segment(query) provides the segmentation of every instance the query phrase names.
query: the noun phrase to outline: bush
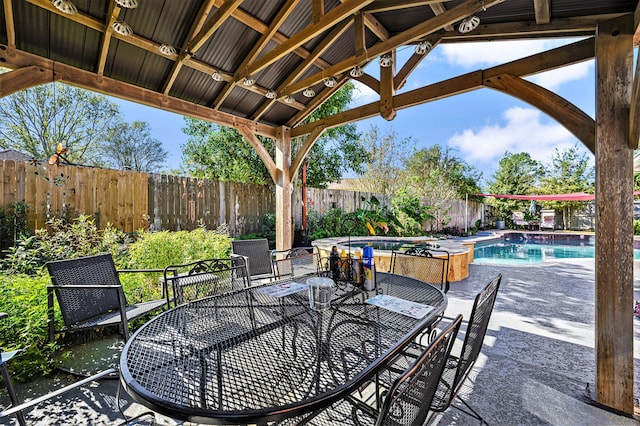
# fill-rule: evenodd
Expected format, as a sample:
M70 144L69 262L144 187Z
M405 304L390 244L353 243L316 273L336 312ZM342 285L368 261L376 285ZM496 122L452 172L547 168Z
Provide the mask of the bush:
M640 235L640 220L635 220L633 221L634 231L634 235Z

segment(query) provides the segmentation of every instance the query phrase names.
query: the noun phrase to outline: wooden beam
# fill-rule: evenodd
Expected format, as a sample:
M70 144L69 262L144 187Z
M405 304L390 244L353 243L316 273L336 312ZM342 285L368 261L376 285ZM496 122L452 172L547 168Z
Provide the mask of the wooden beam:
M238 71L235 73L233 82L226 85L213 103L214 108L219 108L230 94L235 86L239 81L240 77L249 64L258 57L260 53L267 45L272 40L273 36L284 22L290 15L295 7L299 2L299 0L288 0L279 10L270 25L250 51L237 69Z
M194 53L198 51L235 11L244 0L226 0L223 5L218 8L211 18L208 19L205 25L195 37L188 43L187 48L190 52Z
M54 81L53 74L51 70L33 66L28 66L0 74L0 97L4 97L15 93L25 89Z
M310 133L304 143L297 152L295 157L290 168L290 180L294 181L293 180L301 166L304 160L307 156L309 152L315 144L317 140L326 129L322 126L316 126Z
M324 0L312 0L312 10L313 16L312 23L317 24L320 20L324 14L325 10L325 4Z
M640 43L640 3L639 1L634 12L634 26L635 30L633 39L633 43L634 47L639 45Z
M594 39L590 38L554 49L481 71L476 71L394 96L394 108L398 110L440 99L483 87L484 79L496 77L503 74L509 74L520 77L531 75L589 59L594 56ZM292 137L298 137L309 133L314 126L321 125L329 128L338 126L374 116L379 110L379 102L374 102L312 123L298 126L292 129Z
M365 73L362 76L353 78L353 79L358 81L366 85L370 88L375 92L379 94L380 94L380 81L369 74Z
M503 0L468 0L459 5L431 19L425 21L408 30L398 34L388 39L368 48L364 55L358 55L345 60L334 65L329 68L322 73L317 73L303 80L291 85L287 89L288 93L295 93L315 84L322 79L322 75L335 75L340 74L348 70L354 66L359 65L368 61L370 57L374 57L390 51L398 47L420 39L475 12L484 4L484 7L490 7L501 2Z
M261 142L254 133L252 129L242 123L241 125L234 126L247 140L259 156L266 167L274 183L277 183L278 179L278 174L275 162L269 153Z
M525 39L545 37L568 37L591 36L595 35L596 29L599 22L605 21L622 15L620 14L608 14L606 15L594 15L590 16L561 19L555 19L548 24L538 24L534 21L529 21L517 23L487 24L480 24L478 28L469 33L463 34L456 31L437 33L441 38L443 43L471 41L485 41Z
M10 49L15 49L16 45L15 38L15 23L13 13L13 4L12 0L3 0L4 12L5 24L7 36L7 44Z
M301 30L288 40L262 56L249 67L248 73L252 74L261 70L292 52L296 48L324 32L374 0L347 0L324 15L318 23L310 25Z
M173 65L168 77L164 82L162 92L167 95L168 95L180 71L187 61L191 58L193 53L189 48L189 42L193 41L196 36L202 29L210 12L213 7L213 0L209 0L201 5L198 14L192 23L186 38L187 42L183 44L177 61Z
M429 5L442 3L445 1L451 1L449 0L405 0L401 1L397 0L379 0L374 3L370 5L363 9L363 11L371 13L376 12L380 12L396 10Z
M429 5L434 14L437 15L444 13L446 10L444 4L439 2L440 3L433 3ZM443 28L447 31L454 31L453 25L448 25Z
M275 140L276 150L276 158L275 162L277 169L277 178L275 191L276 195L276 250L283 250L291 248L292 244L292 207L291 198L293 190L290 176L291 154L291 142L290 129L285 127L281 127Z
M381 41L387 40L390 36L389 32L370 12L362 14L365 26Z
M336 79L338 80L336 86L331 88L326 87L319 93L307 104L305 109L301 111L291 118L287 124L288 127L292 127L299 124L315 111L316 107L317 108L329 98L346 83L349 81L349 77L344 76L340 79Z
M636 65L633 80L633 84L630 111L630 125L628 145L629 148L634 150L638 148L639 144L640 136L640 101L638 98L640 95L640 61L636 61ZM635 33L634 38L635 40Z
M548 24L550 21L550 0L534 0L534 6L536 22L538 24Z
M406 82L409 76L418 66L422 61L430 52L430 51L422 55L414 53L412 55L405 63L400 70L394 77L394 86L397 91L402 88ZM439 42L439 38L431 37L425 40L432 44L432 49L436 47Z
M632 415L634 411L634 321L630 313L634 302L633 207L633 151L628 147L629 113L633 72L633 37L634 29L632 15L599 24L596 46L596 154L595 158L596 184L595 305L596 390L598 403Z
M113 1L109 1L108 11L107 16L108 18L105 25L105 30L103 33L97 65L97 74L102 77L106 65L106 61L111 40L114 31L112 26L118 18L121 9Z
M232 128L242 124L249 128L255 133L268 137L274 138L276 134L276 128L265 124L249 120L176 98L165 95L127 83L105 77L61 63L55 62L56 80L59 78L69 84L97 92L184 115L201 119ZM13 69L35 66L49 71L53 70L53 61L17 49L12 56L0 44L0 62L6 67Z
M290 73L287 77L278 87L275 91L281 96L276 100L284 103L284 98L287 94L285 91L287 85L301 76L313 63L314 59L318 58L349 28L350 23L347 19L333 28L331 32L319 43L311 54L308 60L300 63L293 72ZM254 119L257 119L265 113L267 109L275 103L275 100L269 100L264 103L254 115ZM305 111L309 108L305 106L301 111ZM330 92L332 92L338 89L336 88Z
M385 67L380 66L380 113L381 117L388 121L390 121L394 119L396 115L396 111L394 107L394 99L395 91L394 80L396 56L395 50L389 53L391 56L391 66Z
M493 77L484 79L484 85L522 100L536 107L553 118L575 135L592 153L595 153L595 122L592 118L569 101L550 91L540 86L515 76L508 74L504 74Z

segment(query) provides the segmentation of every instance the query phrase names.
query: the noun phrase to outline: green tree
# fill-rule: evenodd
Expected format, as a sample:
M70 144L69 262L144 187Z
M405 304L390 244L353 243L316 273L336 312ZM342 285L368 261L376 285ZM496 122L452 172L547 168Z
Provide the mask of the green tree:
M498 168L493 175L488 187L488 193L503 194L523 195L535 193L540 178L544 172L544 168L541 163L531 158L530 154L526 152L516 153L512 153L506 152L504 156L500 159ZM528 201L494 198L488 198L487 203L495 208L498 213L499 218L505 219L515 210L524 210L527 206Z
M546 173L541 181L540 192L546 194L558 194L580 192L594 193L594 179L595 173L593 168L589 164L589 159L586 153L579 151L576 144L572 147L561 151L556 148L552 157L551 162L546 168ZM582 207L583 203L579 202L559 201L543 202L543 206L562 211L564 229L568 228L568 222L570 215L572 209Z
M82 164L103 165L101 146L107 132L113 122L113 117L118 116L118 106L102 95L59 83L52 83L26 89L0 99L0 147L14 149L29 154L38 159L50 158L56 151L56 147L59 142L68 150L65 156L70 162Z
M431 230L437 230L448 223L449 219L448 213L451 204L449 200L464 198L467 193L475 194L481 192L478 183L482 177L482 173L453 154L453 150L449 148L444 148L436 144L428 148L419 149L404 162L404 183L430 206L432 210Z
M273 183L264 164L255 151L238 131L191 118L185 118L187 126L183 130L189 137L187 142L182 146L186 171L191 175L213 179L264 184ZM347 125L326 130L310 151L305 161L308 166L307 173L307 185L314 187L326 187L327 183L340 180L343 174L350 170L361 170L363 162L366 158L358 141L359 136L354 125ZM327 116L335 114L346 109L350 102L353 85L347 84L338 91L307 118L306 122L312 122ZM274 141L268 138L258 137L273 158L274 152ZM292 143L292 156L304 143L306 138L296 138Z
M412 147L416 143L410 138L400 138L390 127L385 135L373 124L363 138L362 146L368 153L368 160L365 166L364 172L360 174L356 189L363 191L388 195L392 195L405 185L403 172L404 164L411 154Z
M107 164L119 169L127 169L140 172L153 172L158 170L167 158L168 152L164 150L160 141L151 137L149 124L145 122L137 121L131 123L121 122L110 129L107 133L107 139L102 148L104 157Z

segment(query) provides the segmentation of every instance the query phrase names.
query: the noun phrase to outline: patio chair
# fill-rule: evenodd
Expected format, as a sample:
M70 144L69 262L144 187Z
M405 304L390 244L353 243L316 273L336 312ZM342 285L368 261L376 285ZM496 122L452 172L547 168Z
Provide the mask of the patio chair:
M283 278L288 276L293 277L305 275L313 273L318 273L320 266L320 259L319 254L315 252L314 247L298 247L287 250L273 252L274 260L273 259L274 273L277 278Z
M555 228L555 210L541 210L541 218L539 226L540 226L540 230L545 229L549 229L554 230Z
M524 212L520 211L513 211L512 214L512 220L515 227L527 228L529 226L529 222L525 220L524 216Z
M428 247L422 246L412 246L403 251L402 247L398 250L392 251L391 260L390 272L411 277L432 285L437 286L446 293L449 291L450 285L448 277L449 272L450 258L449 252Z
M430 406L460 326L463 317L459 314L420 354L415 361L397 377L390 387L384 390L384 398L379 409L353 395L332 405L328 408L303 417L289 419L278 424L284 425L323 424L355 424L396 425L421 425L425 423L430 412Z
M244 256L247 260L247 269L251 280L258 280L264 278L271 278L275 277L275 273L273 265L273 256L268 244L268 239L250 239L246 240L232 240L232 252L237 255Z
M167 266L164 271L164 281L167 287L172 290L174 304L176 305L248 287L249 281L245 258L241 256L235 256L230 258L220 259L210 259L192 262L185 264Z
M169 302L165 285L163 286L161 299L128 305L119 277L120 272L163 272L161 270L117 271L112 257L110 253L65 260L48 262L46 265L53 285L47 287L49 340L53 341L57 332L68 332L119 325L126 341L130 336L128 321L161 309L168 306ZM54 317L54 293L64 321L64 327L56 328Z
M439 386L431 404L431 411L442 412L452 406L452 402L457 398L469 411L456 406L453 407L479 420L485 425L486 421L460 396L461 389L477 359L481 350L502 277L498 275L486 285L484 289L476 296L465 334L463 345L459 353L455 353L449 356L449 360L443 372Z

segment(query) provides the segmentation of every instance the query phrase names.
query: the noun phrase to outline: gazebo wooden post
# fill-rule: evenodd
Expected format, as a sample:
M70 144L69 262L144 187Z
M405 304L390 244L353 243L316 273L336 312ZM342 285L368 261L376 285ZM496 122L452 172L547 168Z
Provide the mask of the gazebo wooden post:
M632 220L633 204L633 151L628 147L629 127L629 114L633 77L633 16L627 15L598 25L595 50L596 64L596 231L595 280L595 337L597 402L629 414L633 413L634 382L633 365L633 224Z
M291 140L290 129L284 126L280 127L276 139L276 145L275 160L277 176L275 194L276 192L276 250L284 250L292 247L292 205L291 201L292 187L292 180L290 176L291 156Z

